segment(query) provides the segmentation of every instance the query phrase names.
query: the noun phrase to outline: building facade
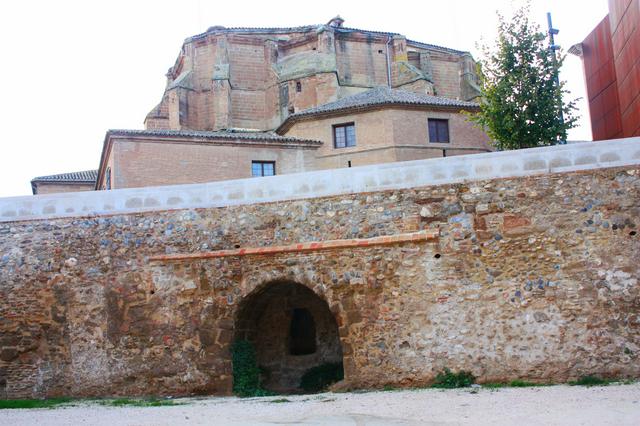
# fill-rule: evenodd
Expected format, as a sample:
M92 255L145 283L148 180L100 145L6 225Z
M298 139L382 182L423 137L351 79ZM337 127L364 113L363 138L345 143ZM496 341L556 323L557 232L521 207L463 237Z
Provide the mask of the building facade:
M97 170L91 170L87 171L73 172L44 176L40 176L31 180L31 185L33 194L44 194L68 192L90 191L95 189L95 184L97 177Z
M327 24L289 28L236 28L212 27L204 33L186 39L174 64L167 73L167 85L160 102L145 118L145 130L109 130L106 135L94 188L98 190L204 182L299 172L483 152L491 150L488 137L468 121L465 114L474 112L479 107L474 101L479 95L474 61L470 53L410 40L399 34L347 28L337 16Z
M609 13L585 39L582 43L572 46L569 52L579 55L583 60L593 139L600 140L636 136L640 135L640 0L609 0Z

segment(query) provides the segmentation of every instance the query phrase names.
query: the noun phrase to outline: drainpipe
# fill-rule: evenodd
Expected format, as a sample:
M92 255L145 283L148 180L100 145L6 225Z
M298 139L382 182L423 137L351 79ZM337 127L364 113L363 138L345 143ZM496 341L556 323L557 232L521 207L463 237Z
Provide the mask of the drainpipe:
M389 52L389 45L392 39L392 38L389 34L388 36L388 40L386 44L386 57L387 73L388 87L391 88L391 68Z

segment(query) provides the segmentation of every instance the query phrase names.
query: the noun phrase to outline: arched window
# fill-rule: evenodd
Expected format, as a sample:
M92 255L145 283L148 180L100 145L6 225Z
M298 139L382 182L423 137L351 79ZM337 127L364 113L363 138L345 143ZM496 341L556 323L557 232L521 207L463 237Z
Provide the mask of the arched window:
M290 330L290 341L289 343L291 355L304 355L316 353L316 334L315 323L312 315L307 309L301 308L293 309Z

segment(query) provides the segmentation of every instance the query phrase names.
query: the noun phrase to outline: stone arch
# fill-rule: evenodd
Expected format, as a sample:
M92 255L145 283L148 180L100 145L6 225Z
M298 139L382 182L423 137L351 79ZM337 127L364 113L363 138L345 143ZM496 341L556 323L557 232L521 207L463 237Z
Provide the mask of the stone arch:
M263 385L266 389L278 392L298 392L301 377L308 369L326 363L342 363L343 353L338 323L326 300L317 294L307 286L290 279L276 279L260 285L245 297L239 304L235 315L234 340L249 340L254 345L258 364L264 372L263 377Z

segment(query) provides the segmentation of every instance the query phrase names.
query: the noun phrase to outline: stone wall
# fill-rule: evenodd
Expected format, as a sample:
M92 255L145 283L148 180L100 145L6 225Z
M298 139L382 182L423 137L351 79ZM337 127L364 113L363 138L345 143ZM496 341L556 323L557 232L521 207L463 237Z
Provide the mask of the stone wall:
M640 377L639 238L637 231L640 208L640 168L636 165L464 181L255 204L68 217L1 222L0 232L0 397L229 393L231 389L231 362L229 348L237 331L242 305L272 284L285 281L305 286L323 300L336 321L345 372L345 386L361 388L388 385L409 386L429 383L442 368L471 370L481 381L512 380L564 381L585 374ZM582 148L573 146L523 151L517 155L539 157ZM444 167L463 158L438 159ZM485 154L496 161L508 153ZM358 167L342 173L358 174Z

